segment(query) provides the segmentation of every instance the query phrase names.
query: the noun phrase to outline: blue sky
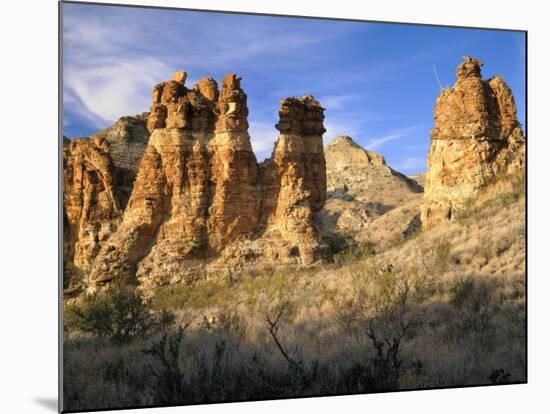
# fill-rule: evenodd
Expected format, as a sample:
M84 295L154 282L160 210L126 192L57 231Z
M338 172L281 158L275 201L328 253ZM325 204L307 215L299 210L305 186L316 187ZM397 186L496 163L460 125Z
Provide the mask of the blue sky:
M440 90L434 72L434 65L443 86L452 86L455 80L454 70L465 54L485 61L482 74L487 78L500 73L511 87L517 103L519 119L523 126L525 119L525 54L524 33L497 31L259 16L74 4L65 4L63 25L64 45L64 134L70 137L85 136L109 125L121 116L148 111L151 103L151 89L157 83L170 78L174 71L183 69L188 72L187 86L208 74L219 81L227 72L234 72L243 78L241 84L248 96L250 132L253 148L259 160L269 156L276 138L279 101L288 96L314 95L325 108L326 144L339 135L349 135L366 148L381 153L392 167L405 173L425 171L434 102Z

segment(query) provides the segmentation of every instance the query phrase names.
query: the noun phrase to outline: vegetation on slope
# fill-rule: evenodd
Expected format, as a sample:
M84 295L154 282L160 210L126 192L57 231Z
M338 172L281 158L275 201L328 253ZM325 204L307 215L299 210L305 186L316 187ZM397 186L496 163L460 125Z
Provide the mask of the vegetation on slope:
M357 242L345 237L333 240L334 261L307 270L288 267L246 272L226 279L206 280L191 286L180 285L159 288L151 298L144 299L134 292L91 297L66 306L64 399L70 409L223 401L365 392L525 381L525 234L523 186L511 192L470 205L459 220L422 232L414 232L395 240ZM104 324L105 308L118 310ZM96 329L98 320L101 326L112 326L112 333Z

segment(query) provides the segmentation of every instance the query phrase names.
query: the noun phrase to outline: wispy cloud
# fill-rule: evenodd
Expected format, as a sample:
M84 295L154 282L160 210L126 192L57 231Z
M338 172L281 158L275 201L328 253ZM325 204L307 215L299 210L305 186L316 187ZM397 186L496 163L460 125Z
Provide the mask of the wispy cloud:
M403 133L392 133L394 134L390 134L383 136L379 137L370 139L366 142L366 147L371 150L373 150L377 149L387 143L395 140L403 138L407 136L407 134Z
M399 129L394 131L390 131L388 134L378 137L368 139L365 144L366 148L370 150L375 150L381 147L390 142L408 137L414 132L418 130L422 125L415 125L413 126Z
M245 26L242 16L142 10L74 5L64 5L64 92L67 124L71 123L71 113L99 128L104 127L121 116L149 110L151 88L161 80L169 78L173 71L183 68L191 74L187 84L192 84L192 80L205 75L222 75L236 67L255 72L264 55L270 55L269 64L273 70L288 60L284 58L290 53L306 56L305 50L320 45L329 38L337 36L337 32L312 30L314 22L305 22L300 25L291 25L289 19L284 19L275 24L273 18L262 17L250 18ZM261 143L267 129L256 130L262 135L255 140L255 147L265 151Z
M90 127L98 129L105 127L107 120L91 111L89 107L83 101L73 90L72 88L65 88L63 92L64 112L63 122L65 127L73 124L73 117L75 117L78 121L83 122Z
M324 144L326 145L332 141L336 138L343 135L351 137L355 139L361 135L361 129L359 123L354 121L350 119L341 118L335 117L337 118L332 119L328 117L324 124L326 131L323 137Z
M253 121L249 123L249 133L251 137L251 142L253 150L257 157L258 161L262 161L271 155L278 133L273 123Z
M427 167L427 162L426 157L409 157L401 162L396 164L394 167L399 171L407 173L411 173L425 171Z
M144 58L137 60L128 59L123 61L110 59L90 67L80 67L69 70L66 79L68 90L81 100L89 112L106 122L112 122L122 115L139 113L147 110L150 104L150 97L147 91L151 91L153 86L157 83L159 74L170 74L170 68L166 63L152 58Z
M353 102L358 100L362 97L356 94L342 94L338 95L332 95L320 96L316 98L321 102L323 107L327 110L338 110L350 107Z

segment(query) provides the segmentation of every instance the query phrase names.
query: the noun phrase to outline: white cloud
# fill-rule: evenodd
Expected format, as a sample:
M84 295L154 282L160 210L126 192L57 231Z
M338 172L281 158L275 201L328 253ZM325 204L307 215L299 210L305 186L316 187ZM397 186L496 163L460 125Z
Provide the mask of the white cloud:
M410 127L398 129L399 130L392 131L385 135L379 137L373 138L367 140L365 146L369 150L375 150L381 147L385 144L392 141L404 138L410 136L411 132L417 131L420 125L416 125Z
M323 140L325 145L329 143L339 136L346 135L352 137L355 141L361 133L359 126L357 123L350 119L342 118L336 118L332 119L328 115L324 124L326 131L323 136Z
M270 156L275 144L278 134L278 132L273 123L252 121L249 124L249 131L252 147L257 157L258 161L262 161Z
M76 115L82 120L83 120L90 126L100 129L105 127L108 123L105 119L93 113L79 97L75 94L73 90L69 88L65 88L63 92L63 98L64 112L63 117L65 126L72 125L73 122L71 116Z
M353 94L342 94L340 95L333 95L321 96L317 98L323 107L327 110L336 110L345 108L348 104L348 103L361 98L357 95Z
M71 123L70 115L76 115L94 127L103 128L122 116L149 110L151 90L156 83L169 78L173 71L183 68L191 73L187 84L192 85L192 78L210 74L220 69L254 61L263 54L286 54L291 50L299 50L321 42L333 33L302 33L302 28L287 28L283 26L271 25L260 19L251 20L248 25L236 25L233 16L225 17L226 24L204 24L222 18L217 16L157 12L154 19L142 10L134 9L106 13L107 9L84 10L81 6L66 6L63 37L64 47L64 98L66 122ZM254 143L255 151L266 151L268 128L257 121L253 127L257 136ZM273 65L279 65L282 61L274 61Z
M366 143L366 148L370 150L374 150L377 149L387 143L395 140L400 139L406 136L406 134L402 133L392 133L394 134L389 134L381 137L369 139Z
M70 65L67 69L67 75L65 80L67 89L82 101L87 109L94 115L107 122L112 122L121 116L138 113L148 110L151 101L150 92L161 75L168 76L170 68L166 63L152 58L119 60L111 59L89 66L76 64Z

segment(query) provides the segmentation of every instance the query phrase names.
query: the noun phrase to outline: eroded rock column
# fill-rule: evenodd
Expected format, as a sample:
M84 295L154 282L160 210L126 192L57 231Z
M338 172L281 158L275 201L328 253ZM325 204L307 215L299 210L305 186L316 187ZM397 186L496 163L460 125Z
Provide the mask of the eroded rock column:
M314 224L314 216L324 205L326 198L326 170L322 138L325 131L323 124L324 110L311 95L301 98L288 98L282 101L279 113L280 120L276 127L280 132L271 158L262 164L262 174L264 182L264 200L263 219L267 228L267 233L286 241L287 245L276 254L284 256L299 256L304 264L311 263L319 258L320 253L319 249L318 234Z
M444 89L438 97L434 111L434 127L430 134L431 142L428 158L428 168L425 187L425 195L422 207L422 222L424 227L429 227L442 221L454 219L459 211L464 208L464 204L477 197L479 193L505 175L523 174L525 151L525 139L517 119L515 102L511 91L502 78L498 76L484 81L481 76L482 62L465 56L464 62L459 65L456 72L457 80L453 87Z
M212 200L209 210L208 225L209 245L215 252L219 252L230 242L239 238L252 235L257 229L259 216L259 197L258 166L252 149L248 132L248 115L247 98L240 85L240 78L230 72L222 81L222 89L216 106L217 120L213 139L209 141L208 148L211 155L210 169Z

